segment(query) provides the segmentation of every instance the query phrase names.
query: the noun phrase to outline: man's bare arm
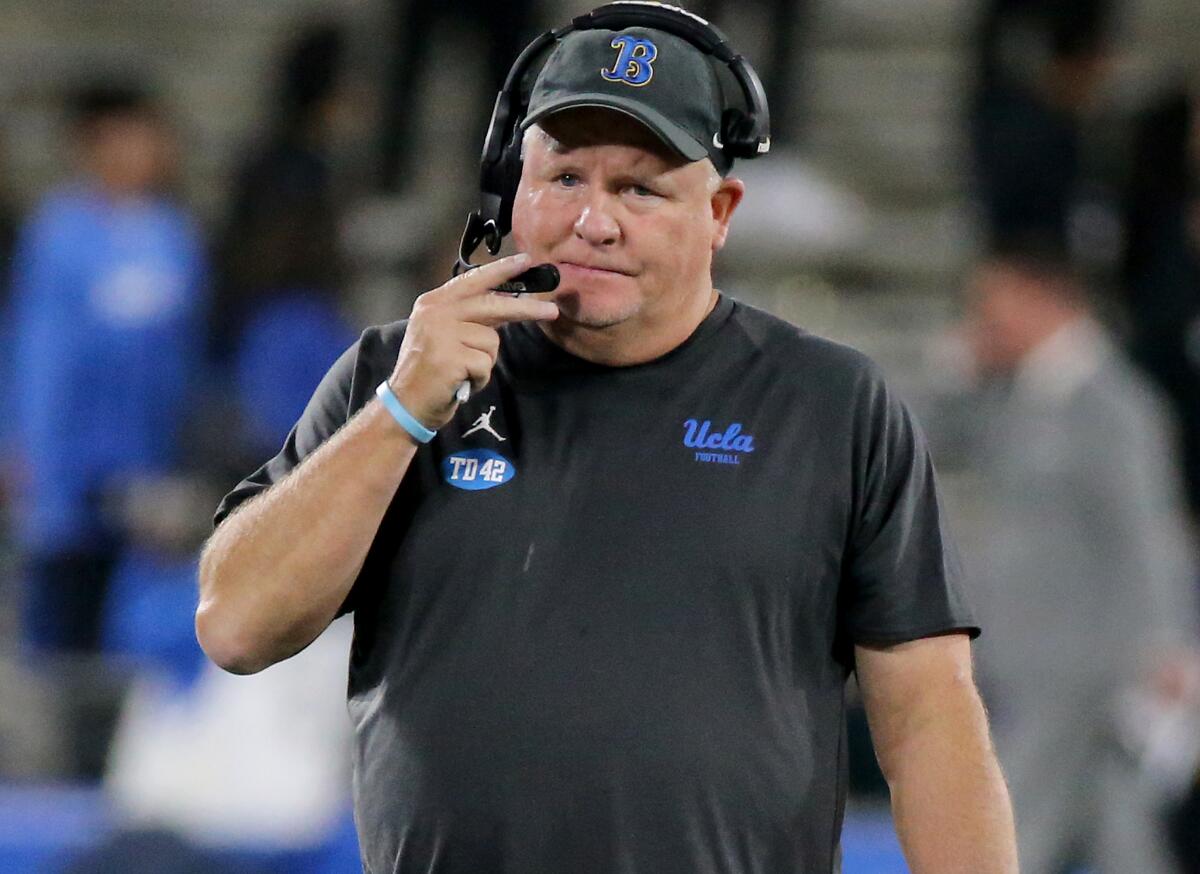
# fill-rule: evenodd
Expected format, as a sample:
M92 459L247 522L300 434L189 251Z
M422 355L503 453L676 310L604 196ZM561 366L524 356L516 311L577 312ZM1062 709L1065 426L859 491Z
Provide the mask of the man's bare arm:
M373 401L283 480L235 511L218 528L203 550L200 565L200 600L196 615L197 638L211 660L233 673L253 673L298 652L319 635L334 618L354 582L384 514L416 450L416 443L401 430L378 401Z
M901 844L913 874L1015 874L1018 868L1015 833L1009 796L990 739L986 714L973 680L969 639L963 634L951 634L887 646L856 646L857 673L879 762L890 787L893 815Z
M196 615L196 634L206 653L221 667L236 673L256 672L303 649L332 621L354 583L384 515L416 451L416 444L376 399L371 401L331 438L286 477L227 518L209 540L200 562L200 600ZM458 384L467 379L477 391L488 382L499 348L498 326L514 320L555 318L557 305L533 295L517 298L487 293L528 266L527 256L512 256L471 271L420 297L415 304L389 384L406 409L429 428L441 428L454 414Z

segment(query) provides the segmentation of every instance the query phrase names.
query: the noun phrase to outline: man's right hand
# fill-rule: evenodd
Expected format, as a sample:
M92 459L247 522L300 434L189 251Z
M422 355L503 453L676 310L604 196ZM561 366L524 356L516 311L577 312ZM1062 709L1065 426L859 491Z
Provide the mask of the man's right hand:
M489 382L499 349L498 327L511 321L556 319L559 308L550 299L554 293L514 296L490 293L493 288L531 267L529 257L522 252L473 269L416 298L394 370L388 381L394 393L407 410L428 428L436 430L451 419L457 406L455 395L458 386L467 379L476 393Z

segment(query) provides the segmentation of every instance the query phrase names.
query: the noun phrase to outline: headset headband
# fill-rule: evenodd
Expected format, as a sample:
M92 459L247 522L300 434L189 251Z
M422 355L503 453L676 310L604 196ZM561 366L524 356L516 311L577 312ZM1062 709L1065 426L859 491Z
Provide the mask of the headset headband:
M761 81L747 60L729 47L725 35L698 15L677 7L643 0L617 0L577 17L565 27L543 33L524 49L513 64L496 99L481 156L481 208L469 214L454 272L470 268L469 258L482 242L493 255L498 252L503 238L511 229L511 210L521 172L521 123L527 111L533 69L547 58L559 40L571 32L592 29L622 30L632 27L644 27L669 33L691 43L695 48L725 65L740 87L746 109L728 106L722 113L721 149L729 159L758 157L770 150L769 111Z

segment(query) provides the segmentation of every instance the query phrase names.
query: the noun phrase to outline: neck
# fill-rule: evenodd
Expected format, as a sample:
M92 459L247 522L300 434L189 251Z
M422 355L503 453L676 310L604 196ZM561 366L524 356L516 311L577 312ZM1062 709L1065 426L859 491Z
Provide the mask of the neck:
M146 189L132 186L125 184L120 180L107 177L98 174L94 174L89 177L84 177L91 188L105 200L112 203L123 203L148 199L152 196L152 192Z
M601 328L594 328L565 320L561 317L556 321L536 323L550 340L571 354L588 361L609 366L629 366L644 363L663 356L685 342L715 307L719 299L719 291L710 287L707 293L691 296L676 309L662 315L657 323L636 319Z
M1074 308L1059 307L1046 309L1032 324L1032 329L1026 337L1022 347L1022 359L1040 347L1050 338L1056 334L1064 327L1077 321L1084 315L1083 311Z

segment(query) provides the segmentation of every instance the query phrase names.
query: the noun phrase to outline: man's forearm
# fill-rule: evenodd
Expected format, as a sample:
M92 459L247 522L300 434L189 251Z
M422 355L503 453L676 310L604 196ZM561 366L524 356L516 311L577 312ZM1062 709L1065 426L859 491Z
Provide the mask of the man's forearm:
M912 733L906 749L897 750L889 767L893 814L901 843L913 874L1016 874L1017 860L1014 824L1008 792L990 742L985 713L973 686L942 698L941 711L924 729Z
M286 478L246 504L219 526L202 553L200 568L200 600L196 616L197 637L215 663L237 673L252 673L296 653L323 631L347 596L387 509L417 447L377 401L373 401Z

